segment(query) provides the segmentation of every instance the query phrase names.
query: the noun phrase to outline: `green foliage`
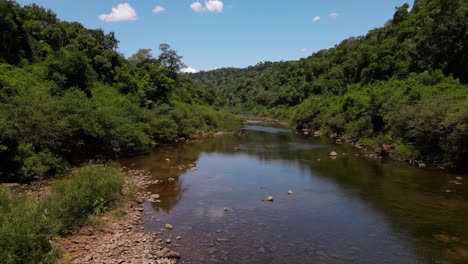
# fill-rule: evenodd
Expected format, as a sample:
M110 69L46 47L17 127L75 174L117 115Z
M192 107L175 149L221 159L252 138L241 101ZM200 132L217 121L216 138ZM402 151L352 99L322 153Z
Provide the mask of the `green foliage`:
M468 51L468 2L461 0L427 0L416 1L411 11L408 4L397 7L394 16L382 27L371 30L367 35L346 39L333 48L319 51L304 59L277 63L265 62L243 69L226 68L189 75L199 88L209 91L214 91L215 105L233 112L254 115L263 115L292 121L297 128L309 128L320 131L324 134L336 134L357 140L366 140L375 144L401 142L394 155L423 158L465 167L467 158L466 121L468 62L466 55Z
M123 185L124 180L117 166L105 166L98 165L80 168L75 171L70 179L56 181L52 187L53 194L46 200L46 205L52 218L59 219L60 223L58 228L61 233L66 232L85 221L88 215L101 212L106 210L112 201L116 200Z
M56 254L53 240L56 235L67 232L84 222L89 215L102 212L118 197L124 181L119 172L119 168L111 166L90 166L76 170L69 179L57 181L53 184L52 193L48 196L42 199L20 194L11 194L0 187L0 257L3 263L54 263Z
M142 49L128 60L115 51L118 43L113 33L106 34L100 29L87 29L77 22L61 22L52 11L44 9L34 4L22 7L13 1L0 0L0 43L1 47L0 56L0 181L17 179L26 181L53 176L88 158L113 158L146 152L158 143L171 141L182 136L187 137L200 130L209 130L219 128L224 124L218 120L233 120L232 116L213 111L210 107L204 106L213 102L215 93L202 89L196 89L188 78L177 75L183 64L179 55L167 43L160 46L161 54L154 59L149 49Z
M57 229L55 220L50 217L43 202L24 195L12 195L0 187L0 257L3 263L54 263L55 256L54 247L51 241Z
M63 94L63 91L74 87L84 91L88 97L91 97L91 93L89 89L94 79L95 72L93 70L89 60L84 53L77 50L73 50L71 51L67 51L59 52L57 57L53 58L48 62L49 68L47 76L49 80L55 81L56 86L53 90L53 94Z

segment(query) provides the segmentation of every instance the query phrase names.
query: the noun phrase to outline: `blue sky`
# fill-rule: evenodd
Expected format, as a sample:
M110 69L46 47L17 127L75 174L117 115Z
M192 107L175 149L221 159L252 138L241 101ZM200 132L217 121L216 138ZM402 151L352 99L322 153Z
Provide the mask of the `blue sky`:
M53 10L61 20L80 22L90 28L103 28L106 32L114 31L119 41L119 51L128 57L140 48L152 48L154 55L158 54L159 43L168 43L182 56L186 65L198 70L207 70L222 67L245 67L263 61L293 60L308 56L318 50L331 47L348 37L366 34L371 29L381 26L393 16L395 8L407 2L412 4L412 0L282 0L108 0L17 0L22 5L34 3Z

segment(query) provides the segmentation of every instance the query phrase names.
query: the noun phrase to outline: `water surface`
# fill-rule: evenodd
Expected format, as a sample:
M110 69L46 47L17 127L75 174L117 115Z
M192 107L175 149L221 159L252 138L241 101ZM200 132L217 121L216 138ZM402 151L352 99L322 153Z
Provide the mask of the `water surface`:
M468 192L463 175L452 174L435 169L419 169L400 162L366 160L360 153L348 146L333 144L325 140L297 135L286 129L260 126L246 126L239 134L207 139L200 142L160 147L149 155L123 161L124 165L134 169L147 169L154 178L164 182L147 188L151 192L161 194L161 203L145 204L145 229L157 232L168 222L175 227L173 231L164 231L161 237L172 239L171 247L181 254L183 263L412 263L468 263ZM338 159L331 159L328 154L331 150L340 153ZM273 202L265 201L269 195L275 197ZM170 183L169 178L176 179ZM294 194L288 195L290 189Z

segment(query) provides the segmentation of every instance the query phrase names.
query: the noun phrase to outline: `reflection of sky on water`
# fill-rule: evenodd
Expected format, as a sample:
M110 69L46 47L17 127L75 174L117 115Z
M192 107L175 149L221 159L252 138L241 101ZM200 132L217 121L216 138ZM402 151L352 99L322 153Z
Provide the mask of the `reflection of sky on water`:
M290 133L291 131L290 129L282 128L269 127L265 126L252 125L248 125L244 127L243 126L242 130L251 131L264 132L272 134L285 133Z
M152 174L159 178L175 177L177 181L157 186L153 191L161 194L163 203L153 205L155 209L164 205L165 211L153 212L164 222L183 227L189 225L191 231L178 231L184 237L181 248L175 249L185 255L193 256L192 263L211 263L204 249L212 244L218 248L249 256L250 262L231 258L227 263L282 263L283 257L287 257L295 263L321 262L328 263L428 263L424 260L440 253L446 245L434 244L432 234L446 227L463 232L464 228L453 222L445 222L447 213L442 206L434 208L431 214L421 209L447 199L439 194L442 175L428 175L428 171L399 165L383 164L354 157L352 150L345 145L330 145L317 139L296 136L282 129L251 126L241 134L214 139L191 145L182 145L164 150L160 156L155 154L139 164L149 164L152 169ZM468 207L456 200L447 200L455 210L450 211L454 218L468 219L462 208ZM231 246L220 244L215 241L218 230L222 230L223 236L231 238ZM197 160L197 170L171 168L183 164L190 164ZM257 249L265 247L270 259L262 259ZM145 226L151 230L161 229L158 223L147 222ZM328 154L332 150L341 154L333 161ZM263 202L269 194L275 197L273 203ZM207 241L205 245L190 246L200 240ZM170 157L171 163L156 162ZM287 190L293 190L294 195L288 197ZM165 197L170 197L170 202L165 203ZM322 256L322 251L328 256L325 260ZM427 177L435 177L430 182Z
M225 213L224 208L220 207L211 207L207 208L203 207L196 207L193 211L193 215L198 218L203 219L207 218L210 221L216 221L220 220L224 217Z

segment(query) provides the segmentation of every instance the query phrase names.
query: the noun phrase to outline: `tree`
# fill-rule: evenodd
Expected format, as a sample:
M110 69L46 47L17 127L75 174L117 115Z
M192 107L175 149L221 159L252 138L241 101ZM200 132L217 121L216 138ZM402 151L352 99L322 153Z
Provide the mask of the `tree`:
M138 66L142 66L150 64L152 64L156 61L151 52L153 50L149 49L139 49L135 54L131 55L128 59L128 61L134 65Z
M90 63L90 59L82 52L77 50L63 50L55 59L50 59L47 76L51 80L55 82L57 86L53 92L61 95L64 91L74 87L84 91L88 97L91 97L90 87L95 78L95 73Z
M182 57L178 55L176 51L171 49L169 44L163 43L161 43L159 48L161 52L161 53L158 58L159 63L163 66L169 69L172 78L175 78L181 69L186 67L186 65L181 61Z

